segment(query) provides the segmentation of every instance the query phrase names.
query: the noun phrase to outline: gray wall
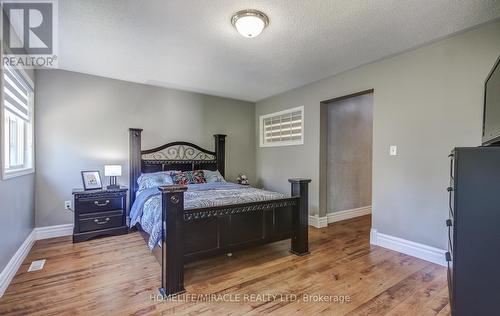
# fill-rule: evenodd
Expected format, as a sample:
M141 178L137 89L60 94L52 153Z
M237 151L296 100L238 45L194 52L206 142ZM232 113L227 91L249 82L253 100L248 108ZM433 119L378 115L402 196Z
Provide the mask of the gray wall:
M59 70L36 71L37 87L36 92L37 114L36 132L37 136L36 213L36 227L73 223L72 213L64 210L64 200L70 200L72 188L82 187L80 170L100 170L104 183L110 180L103 177L103 165L110 163L118 163L124 166L124 174L119 180L120 184L128 185L128 127L143 128L143 148L152 148L171 141L182 140L191 142L213 150L214 146L213 134L220 133L227 134L226 149L226 177L233 181L240 172L246 172L251 179L255 179L254 120L255 105L252 103L132 83Z
M32 174L9 179L4 181L0 180L0 217L2 220L2 228L0 242L0 271L2 271L12 257L34 228L34 183L35 175Z
M34 228L34 207L35 191L34 189L35 175L33 174L22 176L2 181L0 178L0 217L2 220L2 229L0 241L0 271L2 271L12 257ZM34 80L34 75L32 70L26 70L29 76ZM4 125L0 123L2 129ZM36 112L36 104L35 106L35 114Z
M327 156L326 160L327 170L327 213L354 209L371 205L372 163L373 94L372 93L326 104L328 117L327 130Z
M256 116L303 105L305 106L305 144L300 146L260 148L257 142L257 176L264 186L274 190L289 191L287 177L308 177L312 179L310 194L310 213L325 215L326 209L319 209L320 102L326 100L374 88L373 165L373 211L372 224L379 232L437 247L446 248L446 232L443 224L448 214L446 193L445 189L448 183L449 162L447 156L453 146L478 146L481 139L483 93L484 80L500 52L500 21L404 54L358 68L258 102L256 106ZM389 145L398 145L399 156L389 156Z

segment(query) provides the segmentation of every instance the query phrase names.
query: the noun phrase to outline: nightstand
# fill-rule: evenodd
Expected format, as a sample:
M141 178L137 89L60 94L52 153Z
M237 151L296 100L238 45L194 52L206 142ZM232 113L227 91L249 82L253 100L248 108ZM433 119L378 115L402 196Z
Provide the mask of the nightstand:
M74 226L73 243L84 241L94 237L106 235L120 235L125 234L129 231L126 222L126 201L128 188L121 187L117 189L89 190L85 191L81 189L73 190L74 202Z

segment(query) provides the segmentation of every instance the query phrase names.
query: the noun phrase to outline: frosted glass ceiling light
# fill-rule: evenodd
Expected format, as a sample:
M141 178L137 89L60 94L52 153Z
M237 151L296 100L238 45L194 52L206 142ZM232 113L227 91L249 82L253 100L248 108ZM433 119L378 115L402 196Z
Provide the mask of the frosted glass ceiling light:
M269 18L263 13L259 11L255 10L247 9L249 10L243 10L236 13L232 16L231 21L233 25L240 34L245 37L250 38L256 37L261 34L264 28L269 25Z

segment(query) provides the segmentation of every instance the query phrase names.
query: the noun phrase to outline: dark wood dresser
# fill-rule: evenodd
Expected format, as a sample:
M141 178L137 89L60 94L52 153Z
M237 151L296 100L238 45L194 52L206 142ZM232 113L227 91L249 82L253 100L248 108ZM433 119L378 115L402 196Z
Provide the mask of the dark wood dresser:
M451 184L448 189L449 197L450 217L447 221L449 240L448 250L446 257L448 264L448 281L451 311L452 316L487 315L500 315L500 273L498 267L500 260L500 147L478 147L476 148L455 148L451 155Z
M126 222L126 212L127 188L121 186L119 189L87 190L77 189L73 191L74 201L74 226L73 243L84 241L94 237L106 235L118 235L125 234L129 231Z

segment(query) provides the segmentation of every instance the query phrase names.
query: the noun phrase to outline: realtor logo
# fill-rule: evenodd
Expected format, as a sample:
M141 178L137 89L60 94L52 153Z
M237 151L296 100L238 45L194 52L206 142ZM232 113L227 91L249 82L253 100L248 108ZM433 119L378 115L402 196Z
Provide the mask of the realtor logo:
M56 49L57 4L56 0L51 0L39 1L35 0L33 1L0 1L2 9L2 41L4 57L4 65L27 68L46 67L54 67L57 60Z

